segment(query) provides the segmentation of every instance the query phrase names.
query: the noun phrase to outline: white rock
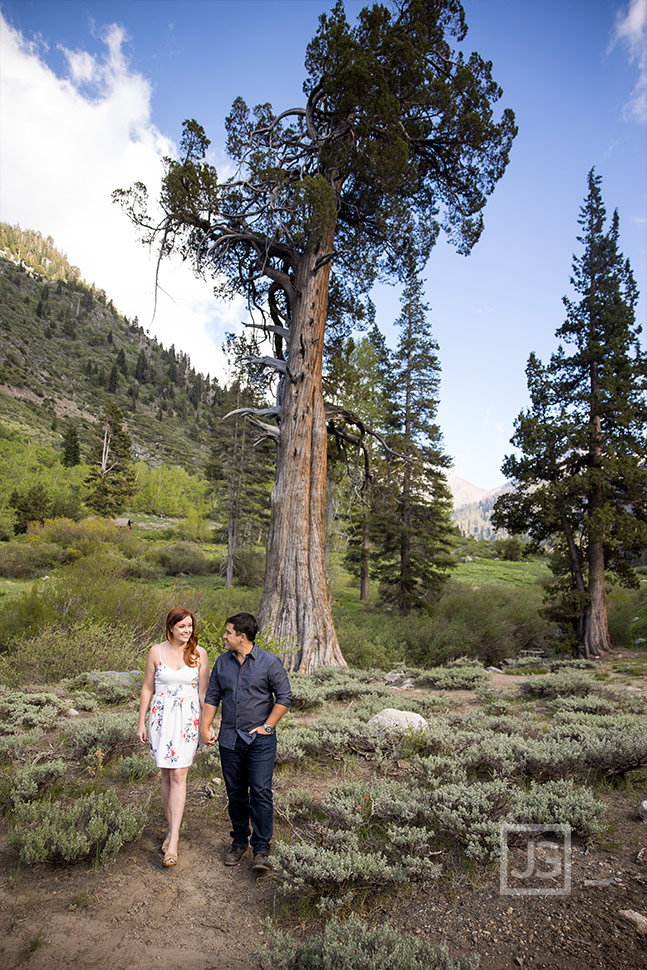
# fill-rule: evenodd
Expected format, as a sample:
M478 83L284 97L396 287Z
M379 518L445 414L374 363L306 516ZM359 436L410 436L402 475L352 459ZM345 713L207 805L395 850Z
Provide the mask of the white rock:
M68 716L73 717L79 716L79 711L73 708L72 708L67 711Z
M647 919L644 915L633 910L620 910L619 915L634 925L640 935L647 935Z
M404 730L408 729L421 730L427 727L427 721L419 714L412 712L386 708L381 711L369 719L368 725L376 728L379 730Z
M647 820L647 799L641 802L639 806L638 810L640 817Z

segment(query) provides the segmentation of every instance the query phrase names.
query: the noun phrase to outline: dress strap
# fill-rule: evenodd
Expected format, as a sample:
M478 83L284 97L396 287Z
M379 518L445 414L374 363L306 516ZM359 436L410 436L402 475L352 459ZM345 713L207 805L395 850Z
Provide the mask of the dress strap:
M161 645L162 647L161 641L158 645L158 660L161 664L162 661L161 652Z

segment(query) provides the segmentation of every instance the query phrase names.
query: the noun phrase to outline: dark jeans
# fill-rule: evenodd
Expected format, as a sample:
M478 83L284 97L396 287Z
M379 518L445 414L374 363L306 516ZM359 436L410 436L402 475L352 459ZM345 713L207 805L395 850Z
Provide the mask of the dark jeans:
M254 854L261 853L268 854L273 828L272 777L276 754L276 735L257 735L250 745L237 738L235 750L220 747L222 771L228 796L228 808L232 827L231 836L234 845L247 845L250 834L250 820L252 825L251 844Z

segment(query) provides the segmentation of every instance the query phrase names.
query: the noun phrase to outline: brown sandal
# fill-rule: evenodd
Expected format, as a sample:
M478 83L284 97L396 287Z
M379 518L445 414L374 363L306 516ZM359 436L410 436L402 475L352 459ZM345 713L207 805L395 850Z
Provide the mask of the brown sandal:
M166 867L172 867L176 865L178 860L177 853L167 852L164 857L163 864Z

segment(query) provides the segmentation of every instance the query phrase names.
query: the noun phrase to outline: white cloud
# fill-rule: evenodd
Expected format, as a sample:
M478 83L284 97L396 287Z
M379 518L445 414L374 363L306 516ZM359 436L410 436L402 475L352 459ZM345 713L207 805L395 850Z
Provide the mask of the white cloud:
M618 12L616 19L615 27L611 42L610 49L620 42L627 50L630 62L638 67L639 76L630 98L625 107L625 117L643 123L647 120L647 0L630 0L629 5L625 12Z
M123 28L113 24L100 35L106 50L101 58L85 51L61 49L67 59L68 77L58 77L40 56L45 47L40 41L29 43L0 16L0 138L3 148L0 164L0 219L50 235L87 280L102 288L126 316L135 317L167 346L172 343L189 354L196 369L223 376L224 361L221 346L225 330L236 328L243 314L242 303L226 305L214 299L211 284L195 279L187 263L169 262L162 264L156 317L153 322L155 259L138 241L128 218L110 199L113 190L142 180L154 199L161 180L163 155L174 155L175 147L151 122L151 85L147 79L131 70L122 49L125 38Z

